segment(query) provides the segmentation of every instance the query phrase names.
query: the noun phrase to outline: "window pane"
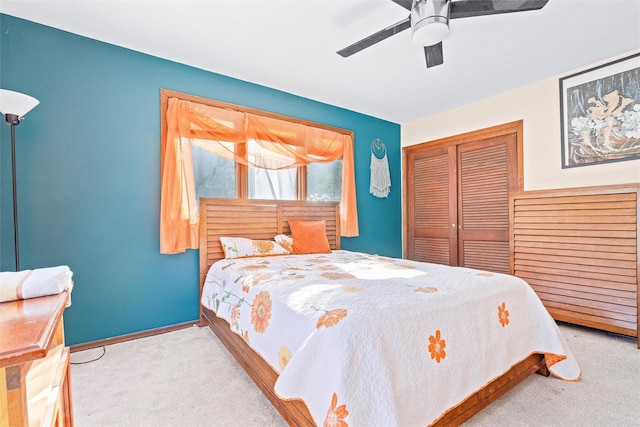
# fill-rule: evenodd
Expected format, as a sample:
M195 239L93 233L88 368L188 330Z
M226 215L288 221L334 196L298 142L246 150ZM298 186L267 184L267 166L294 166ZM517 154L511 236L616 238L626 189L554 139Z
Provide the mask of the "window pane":
M278 170L273 170L251 167L249 167L249 198L255 199L284 200L295 200L297 197L297 169L293 168Z
M321 201L341 201L342 169L342 160L338 160L330 163L312 163L307 166L307 199Z
M250 166L248 179L249 191L249 198L254 199L296 200L297 196L297 168L288 168L294 161L284 153L277 154L266 150L254 140L249 140L248 149L248 155L250 163L258 167Z
M232 198L236 197L236 181L235 162L224 158L209 152L192 144L192 153L196 192L196 197Z

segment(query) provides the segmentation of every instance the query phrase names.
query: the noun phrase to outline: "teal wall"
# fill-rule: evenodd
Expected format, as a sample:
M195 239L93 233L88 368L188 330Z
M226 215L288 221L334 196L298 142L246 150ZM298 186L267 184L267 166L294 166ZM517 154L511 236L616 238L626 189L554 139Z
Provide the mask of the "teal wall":
M161 59L5 15L0 15L0 87L35 96L41 102L16 129L16 145L21 269L30 269L64 264L71 266L75 281L71 307L65 313L67 343L77 344L198 319L198 251L175 255L159 254L160 150L160 88L165 88L353 130L355 134L355 163L360 229L360 237L342 239L342 248L401 257L401 157L399 125L290 94ZM10 150L10 126L0 126L0 268L4 271L14 270ZM370 142L380 137L387 145L393 190L387 199L378 199L369 194Z

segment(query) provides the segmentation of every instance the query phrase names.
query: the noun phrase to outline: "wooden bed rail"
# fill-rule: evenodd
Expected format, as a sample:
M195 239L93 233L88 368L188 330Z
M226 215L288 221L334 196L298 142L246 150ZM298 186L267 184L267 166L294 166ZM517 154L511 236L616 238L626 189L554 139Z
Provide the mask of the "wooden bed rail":
M638 290L639 284L638 261L639 184L516 192L510 195L509 211L510 235L510 273L527 281L537 293L553 317L557 320L638 337Z

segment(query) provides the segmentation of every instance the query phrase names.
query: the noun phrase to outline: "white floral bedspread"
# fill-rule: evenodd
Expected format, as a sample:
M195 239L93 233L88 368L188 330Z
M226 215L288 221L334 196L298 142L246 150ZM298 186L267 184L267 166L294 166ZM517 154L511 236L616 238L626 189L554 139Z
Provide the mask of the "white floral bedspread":
M344 251L335 251L331 254L282 256L220 260L211 267L206 279L201 303L230 323L232 330L238 333L281 374L274 389L283 398L304 399L317 425L427 425L435 421L446 411L532 353L545 353L551 373L560 378L574 382L580 378L580 370L555 323L529 285L517 278L507 275Z

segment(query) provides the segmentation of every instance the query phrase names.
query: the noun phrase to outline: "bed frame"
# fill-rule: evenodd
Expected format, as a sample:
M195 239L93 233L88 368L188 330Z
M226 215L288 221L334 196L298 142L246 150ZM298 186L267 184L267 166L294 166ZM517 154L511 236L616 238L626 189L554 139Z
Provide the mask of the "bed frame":
M291 233L287 221L291 219L324 220L327 226L327 236L332 249L340 249L340 234L339 205L334 202L285 201L232 199L214 199L202 198L200 202L200 296L203 288L206 274L211 264L224 256L219 240L219 236L245 237L255 239L273 239L274 235ZM288 424L294 426L311 426L315 424L303 400L284 400L279 398L273 389L278 376L277 372L246 344L240 336L232 332L228 323L200 304L200 326L209 326L216 335L279 412ZM533 373L548 375L543 355L533 354L487 385L447 412L432 425L460 425Z

